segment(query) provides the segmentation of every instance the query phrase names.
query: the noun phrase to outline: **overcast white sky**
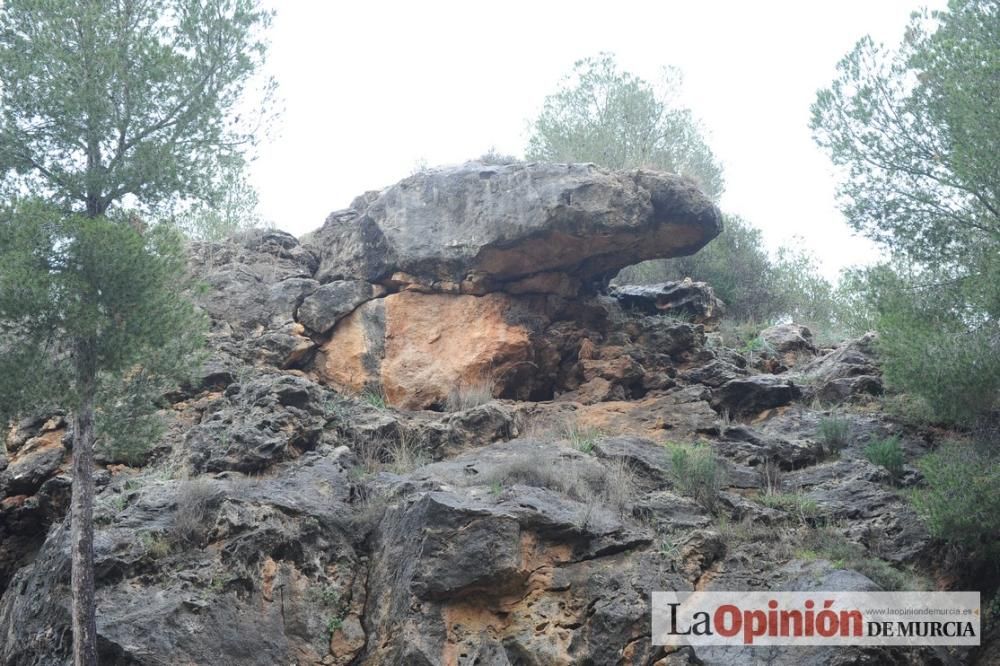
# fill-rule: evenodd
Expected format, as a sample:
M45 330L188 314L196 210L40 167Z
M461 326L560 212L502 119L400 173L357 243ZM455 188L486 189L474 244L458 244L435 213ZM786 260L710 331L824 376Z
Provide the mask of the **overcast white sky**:
M761 228L772 248L800 235L831 277L842 267L875 257L871 244L852 236L835 205L832 166L809 136L809 108L818 89L831 83L837 61L865 34L896 45L911 11L923 6L944 7L945 0L740 1L736 0L605 2L535 0L494 2L273 0L276 9L269 69L278 80L285 110L272 141L263 147L252 172L265 219L297 235L317 228L331 211L346 207L357 194L386 186L410 174L419 161L432 165L463 162L493 147L520 156L527 139L527 125L576 60L605 51L616 53L621 67L652 80L663 65L676 65L684 74L683 100L702 121L710 144L724 165L727 185L721 208L742 215Z

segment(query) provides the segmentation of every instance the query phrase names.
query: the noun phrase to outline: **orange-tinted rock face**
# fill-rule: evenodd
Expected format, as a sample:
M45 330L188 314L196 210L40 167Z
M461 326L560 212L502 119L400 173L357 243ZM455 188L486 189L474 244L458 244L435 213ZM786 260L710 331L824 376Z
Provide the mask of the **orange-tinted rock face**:
M380 323L383 319L383 300L369 301L337 323L329 340L323 347L317 370L320 380L337 387L355 392L361 392L366 386L378 380L377 370L381 360L379 339L385 334Z
M529 333L525 327L507 320L511 302L508 296L499 293L481 296L401 292L367 304L340 322L324 347L318 370L319 377L329 383L355 391L376 384L380 386L390 404L410 409L420 409L443 404L453 388L495 381L499 391L512 369L529 359L531 352Z

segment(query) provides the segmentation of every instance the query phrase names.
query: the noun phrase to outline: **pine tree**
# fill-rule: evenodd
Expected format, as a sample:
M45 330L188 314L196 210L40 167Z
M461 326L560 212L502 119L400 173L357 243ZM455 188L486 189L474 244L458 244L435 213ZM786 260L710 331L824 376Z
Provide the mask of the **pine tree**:
M576 62L572 74L563 81L559 89L545 99L542 111L532 124L526 158L533 160L564 162L593 162L603 166L620 169L642 167L678 173L693 178L708 195L717 200L724 188L722 168L704 139L703 134L691 111L676 104L673 98L680 83L680 74L674 69L665 69L662 85L658 86L619 68L612 54L603 53Z
M0 185L10 201L0 212L0 406L8 417L48 403L73 412L73 483L71 513L73 659L77 666L97 664L93 555L94 442L105 433L121 433L140 423L152 408L152 398L176 377L198 340L201 319L183 293L186 271L181 238L172 228L142 221L160 206L215 198L221 177L253 143L258 125L241 123L233 111L266 53L261 34L271 18L254 0L5 0L0 10Z

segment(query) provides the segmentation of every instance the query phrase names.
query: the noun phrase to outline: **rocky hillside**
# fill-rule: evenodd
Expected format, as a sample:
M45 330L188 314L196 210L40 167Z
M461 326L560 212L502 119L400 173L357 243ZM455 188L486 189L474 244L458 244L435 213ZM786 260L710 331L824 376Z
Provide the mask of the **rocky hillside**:
M719 211L690 184L673 176L648 172L611 172L587 165L471 165L419 174L381 192L365 194L302 242L282 232L257 232L223 243L194 245L191 264L207 287L197 298L212 320L209 352L192 383L163 398L167 435L139 461L104 454L98 476L96 552L101 663L119 665L449 664L950 664L991 657L941 649L822 648L668 651L650 644L649 603L652 590L948 588L959 583L899 492L918 479L910 465L891 471L867 461L861 451L870 440L898 434L908 462L934 445L934 433L910 431L879 414L881 379L870 336L821 350L801 325L776 326L735 350L716 328L724 305L701 283L606 287L617 270L645 259L692 254L721 232ZM69 664L69 602L67 421L51 412L19 423L7 433L0 463L0 663L11 666Z

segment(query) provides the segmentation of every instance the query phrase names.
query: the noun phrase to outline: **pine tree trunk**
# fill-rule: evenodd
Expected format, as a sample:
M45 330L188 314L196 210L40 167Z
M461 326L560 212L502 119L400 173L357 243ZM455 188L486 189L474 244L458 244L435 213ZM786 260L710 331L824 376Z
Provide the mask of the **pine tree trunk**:
M93 519L94 485L93 473L94 457L94 393L96 374L92 361L92 348L85 344L77 348L78 379L81 399L75 419L72 452L73 473L71 519L72 587L72 621L74 666L97 666L97 648L94 570L94 532Z

